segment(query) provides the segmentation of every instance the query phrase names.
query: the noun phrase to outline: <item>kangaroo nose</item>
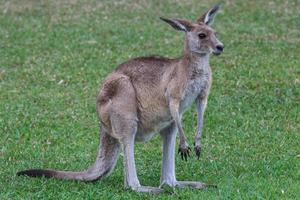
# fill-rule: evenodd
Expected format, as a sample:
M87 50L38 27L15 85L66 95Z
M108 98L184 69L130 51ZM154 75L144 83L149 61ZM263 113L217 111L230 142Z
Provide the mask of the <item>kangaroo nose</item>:
M217 45L216 48L218 51L222 52L224 48L224 46L222 45Z

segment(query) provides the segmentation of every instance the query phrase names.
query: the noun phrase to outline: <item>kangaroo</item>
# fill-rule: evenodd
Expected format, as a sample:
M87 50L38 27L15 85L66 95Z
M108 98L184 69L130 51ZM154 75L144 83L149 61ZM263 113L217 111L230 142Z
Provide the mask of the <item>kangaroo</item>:
M218 4L210 9L194 23L186 20L159 18L177 30L185 32L184 49L182 58L173 59L155 56L134 58L118 66L104 81L96 102L97 113L100 121L100 147L96 160L93 165L86 170L81 172L63 171L48 169L31 169L18 172L17 175L25 175L33 177L43 176L49 178L68 179L84 181L93 181L101 179L109 174L115 166L120 150L124 151L124 181L125 187L138 192L147 192L156 193L164 191L161 186L186 187L201 189L208 187L206 183L187 181L177 181L175 174L175 147L177 131L179 132L179 151L182 159L187 160L191 150L187 142L181 121L181 117L185 110L195 102L198 116L197 121L198 127L194 142L194 149L199 159L201 148L200 139L202 134L203 118L212 81L211 69L209 65L209 58L211 54L220 55L223 51L224 46L217 38L214 31L210 26L219 8ZM134 147L135 141L146 141L151 139L156 133L160 133L163 145L163 154L160 187L141 186L137 175L134 154Z

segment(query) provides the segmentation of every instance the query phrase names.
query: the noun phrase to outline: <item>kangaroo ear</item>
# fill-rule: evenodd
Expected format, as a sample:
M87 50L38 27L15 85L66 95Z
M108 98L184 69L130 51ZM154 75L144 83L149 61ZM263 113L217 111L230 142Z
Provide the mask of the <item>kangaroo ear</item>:
M171 25L174 29L182 31L187 32L191 31L193 27L193 24L190 22L185 20L175 19L171 19L160 17L160 19L167 23Z
M202 16L197 20L197 23L205 23L207 25L211 25L213 23L214 19L215 16L218 11L219 11L220 7L219 5L216 5L214 6Z

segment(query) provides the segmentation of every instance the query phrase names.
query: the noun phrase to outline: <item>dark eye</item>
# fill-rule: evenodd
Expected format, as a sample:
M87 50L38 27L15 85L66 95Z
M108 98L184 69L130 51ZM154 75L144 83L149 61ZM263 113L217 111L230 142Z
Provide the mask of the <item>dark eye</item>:
M201 33L198 35L200 39L204 39L206 36L206 34L205 33Z

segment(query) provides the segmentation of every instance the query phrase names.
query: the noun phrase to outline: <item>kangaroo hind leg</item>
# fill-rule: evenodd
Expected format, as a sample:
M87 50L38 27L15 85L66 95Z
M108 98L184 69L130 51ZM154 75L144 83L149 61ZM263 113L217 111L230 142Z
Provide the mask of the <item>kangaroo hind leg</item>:
M176 180L175 167L175 149L176 137L177 131L176 126L173 122L170 126L161 131L161 136L163 143L163 159L162 163L161 180L161 185L162 189L165 185L172 187L183 188L188 188L203 189L209 187L216 187L213 185L211 185L200 182L188 181L178 181Z
M122 79L122 84L117 85L119 86L115 95L112 99L111 104L111 109L109 114L111 127L112 131L112 135L119 140L122 146L124 154L124 183L125 187L133 190L139 192L158 193L164 191L156 187L141 186L141 185L137 176L134 154L134 148L135 138L137 131L138 124L137 113L137 104L136 100L135 91L131 83L128 79Z
M134 151L135 136L137 129L137 122L133 120L129 120L127 119L114 116L112 120L111 119L114 132L114 134L121 135L119 140L122 145L124 154L124 185L126 189L131 189L135 191L140 192L158 193L164 191L158 188L146 186L141 186L141 185L137 176L136 168L135 164Z

